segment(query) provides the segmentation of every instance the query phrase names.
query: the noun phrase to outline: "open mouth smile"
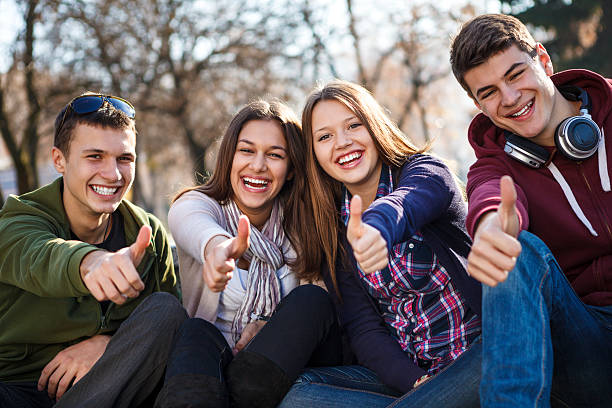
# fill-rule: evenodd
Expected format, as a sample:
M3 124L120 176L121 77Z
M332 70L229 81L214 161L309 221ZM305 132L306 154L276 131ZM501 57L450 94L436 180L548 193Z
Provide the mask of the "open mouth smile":
M111 196L117 193L118 192L120 187L112 187L97 185L90 185L90 186L94 192L100 195L105 196Z
M258 178L243 176L241 179L245 187L246 187L250 190L255 191L263 191L267 189L270 183L270 181L271 180Z
M525 116L529 113L530 113L534 103L534 102L533 98L531 101L526 104L523 108L516 112L510 115L508 115L508 117L513 118L519 118Z
M350 167L355 164L361 159L363 155L363 151L355 151L342 156L337 159L337 162L340 166L345 167Z

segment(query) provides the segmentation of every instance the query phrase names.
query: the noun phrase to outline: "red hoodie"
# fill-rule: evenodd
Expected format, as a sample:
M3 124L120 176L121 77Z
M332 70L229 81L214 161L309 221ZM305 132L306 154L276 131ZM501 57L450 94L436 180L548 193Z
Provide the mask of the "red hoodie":
M569 185L579 205L598 235L593 236L572 210L560 186L548 168L533 169L508 156L503 150L505 139L503 132L481 113L474 118L469 129L469 140L476 154L477 160L471 167L468 174L467 189L469 208L466 222L468 230L473 237L476 221L485 212L498 207L500 201L499 180L504 174L513 177L517 191L517 207L522 228L534 233L548 245L574 289L584 302L591 305L612 305L612 192L605 192L600 181L597 154L581 162L571 161L559 153L554 154L553 161ZM608 167L612 166L612 81L588 70L567 70L551 76L556 86L571 84L585 89L591 101L591 117L602 129L605 138Z

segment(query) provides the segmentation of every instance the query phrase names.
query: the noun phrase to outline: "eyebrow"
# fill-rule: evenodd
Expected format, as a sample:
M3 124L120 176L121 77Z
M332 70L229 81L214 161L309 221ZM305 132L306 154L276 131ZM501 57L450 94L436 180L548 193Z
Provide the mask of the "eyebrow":
M276 145L271 145L273 146L269 146L269 149L278 149L282 150L286 152L287 150L285 147ZM242 142L247 144L253 146L256 144L246 139L240 139L239 138L238 143Z
M104 154L108 152L104 150L92 148L93 149L86 149L81 152L84 154L92 154L90 153ZM125 151L118 156L124 156L128 155L133 157L137 157L136 156L134 153Z
M525 64L525 62L519 62L512 64L508 70L504 73L503 77L507 77L511 72L519 66ZM491 88L493 88L493 85L487 85L477 90L476 95L477 97L482 93Z
M357 116L355 115L351 115L343 120L342 122L345 123L351 120L356 119L357 119ZM321 131L327 128L328 128L328 126L324 126L320 128L315 130L314 133L320 132Z

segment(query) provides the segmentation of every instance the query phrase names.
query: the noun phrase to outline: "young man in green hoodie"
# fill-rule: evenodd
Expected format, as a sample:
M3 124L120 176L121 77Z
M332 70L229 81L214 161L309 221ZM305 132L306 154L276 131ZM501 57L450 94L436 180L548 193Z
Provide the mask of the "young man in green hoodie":
M0 407L19 407L84 406L109 407L139 406L150 401L163 374L167 357L176 331L186 315L178 299L179 295L170 248L164 229L156 218L124 199L134 179L136 154L135 110L129 102L118 97L88 93L73 99L56 117L54 145L51 152L53 164L62 177L36 191L9 198L0 213Z

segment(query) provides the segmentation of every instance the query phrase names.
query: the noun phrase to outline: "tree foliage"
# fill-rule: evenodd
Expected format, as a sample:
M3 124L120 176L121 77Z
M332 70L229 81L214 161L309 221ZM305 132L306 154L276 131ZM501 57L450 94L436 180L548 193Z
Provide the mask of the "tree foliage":
M612 76L612 40L612 2L607 0L533 0L531 6L527 6L525 0L504 0L503 3L510 7L510 11L524 23L543 28L549 33L551 38L543 42L545 46L553 58L557 69L586 68L598 72L607 77Z

